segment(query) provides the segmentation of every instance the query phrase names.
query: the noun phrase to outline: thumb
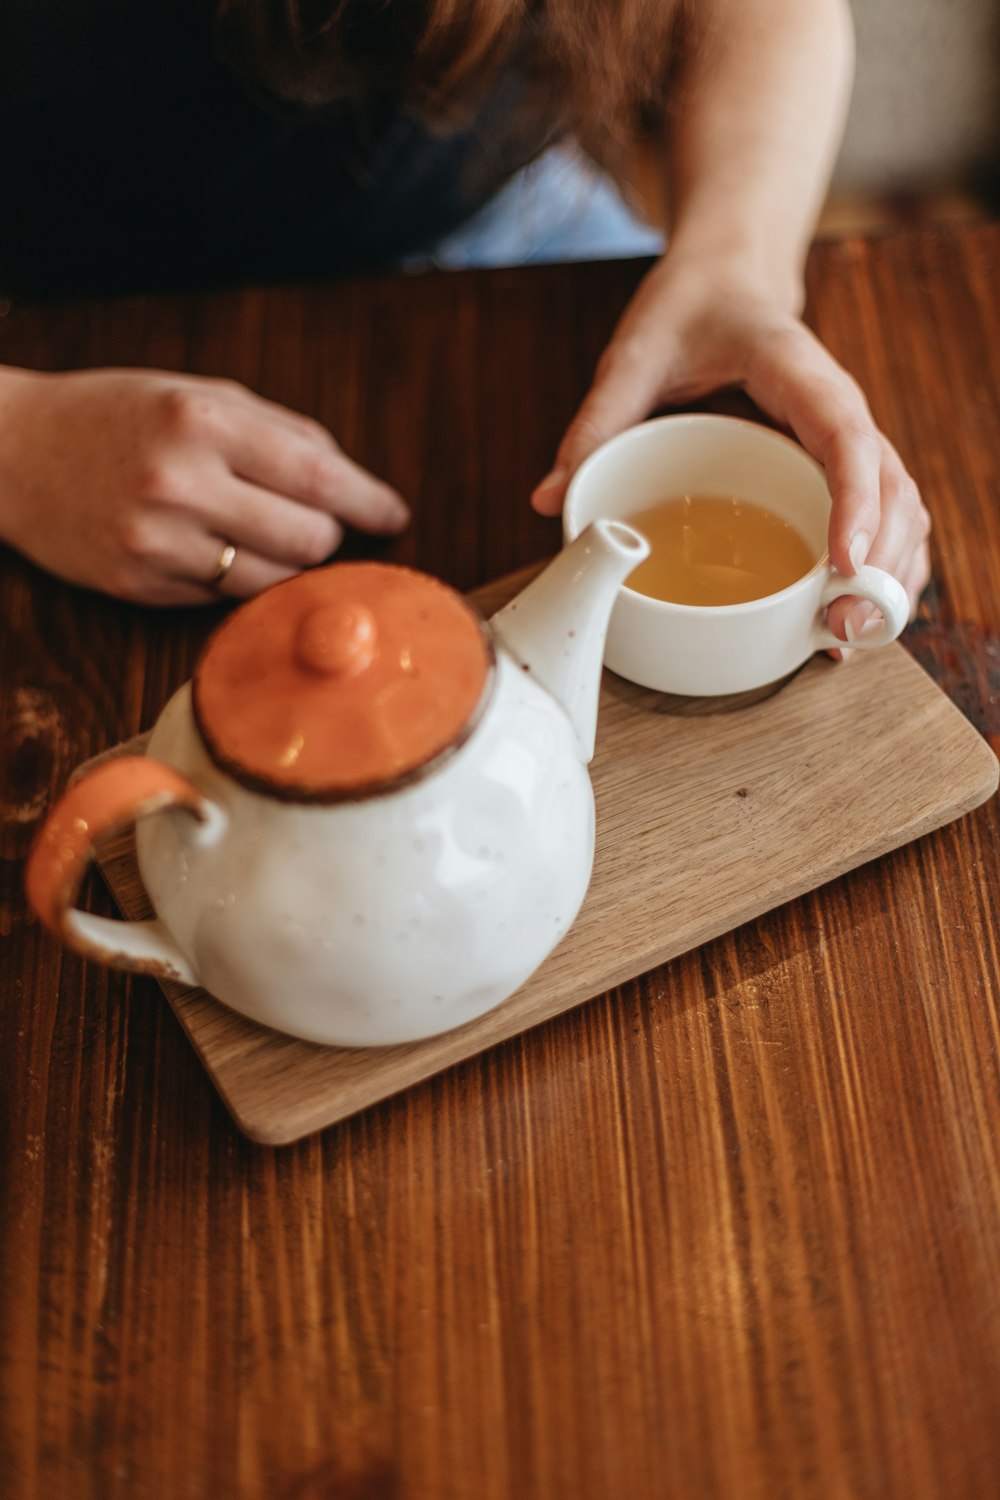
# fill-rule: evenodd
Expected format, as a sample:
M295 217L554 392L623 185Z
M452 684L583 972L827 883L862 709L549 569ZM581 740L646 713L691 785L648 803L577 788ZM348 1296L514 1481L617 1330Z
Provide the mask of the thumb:
M657 401L657 363L650 358L649 351L630 341L612 341L599 363L592 386L563 437L551 472L536 486L531 498L532 508L544 515L556 515L561 511L566 490L575 472L587 457L610 438L647 415Z

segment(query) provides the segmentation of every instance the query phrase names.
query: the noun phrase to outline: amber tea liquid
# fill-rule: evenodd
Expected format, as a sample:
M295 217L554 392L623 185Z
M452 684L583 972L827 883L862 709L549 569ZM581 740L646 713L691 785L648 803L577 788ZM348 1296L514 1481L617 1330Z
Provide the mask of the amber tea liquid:
M626 580L627 587L656 599L683 604L708 606L742 603L780 591L811 570L818 558L792 525L756 504L731 496L687 495L668 499L622 518L649 539L651 552Z

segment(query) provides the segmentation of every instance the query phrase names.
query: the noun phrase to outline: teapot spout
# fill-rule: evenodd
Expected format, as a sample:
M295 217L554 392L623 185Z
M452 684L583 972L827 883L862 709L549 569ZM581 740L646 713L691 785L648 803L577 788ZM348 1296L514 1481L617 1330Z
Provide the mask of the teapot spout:
M620 584L649 552L647 539L622 522L604 519L592 523L545 568L519 595L491 618L491 627L498 642L556 699L573 724L582 759L589 764L594 751L603 650L611 613Z

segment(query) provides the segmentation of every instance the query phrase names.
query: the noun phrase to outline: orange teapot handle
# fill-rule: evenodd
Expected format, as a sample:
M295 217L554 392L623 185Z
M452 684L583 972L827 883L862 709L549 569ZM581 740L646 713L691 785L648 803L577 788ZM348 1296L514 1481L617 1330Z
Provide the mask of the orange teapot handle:
M192 984L197 982L189 962L160 921L126 922L94 916L77 910L75 903L98 838L121 830L138 819L170 807L184 807L205 825L217 822L220 811L185 777L161 762L145 756L119 756L95 768L73 784L51 810L30 851L24 875L29 904L47 928L66 945L86 957L119 968L156 975Z

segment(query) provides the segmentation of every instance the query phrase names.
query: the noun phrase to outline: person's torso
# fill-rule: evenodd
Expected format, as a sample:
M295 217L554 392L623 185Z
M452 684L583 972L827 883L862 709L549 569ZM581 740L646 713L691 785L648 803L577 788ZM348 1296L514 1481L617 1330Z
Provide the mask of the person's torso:
M80 290L117 290L340 270L384 263L454 224L467 207L456 171L466 151L460 142L436 142L385 105L315 114L280 111L257 101L216 56L212 40L212 6L204 0L8 0L0 11L0 126L4 140L4 179L0 223L0 293L40 294Z

